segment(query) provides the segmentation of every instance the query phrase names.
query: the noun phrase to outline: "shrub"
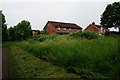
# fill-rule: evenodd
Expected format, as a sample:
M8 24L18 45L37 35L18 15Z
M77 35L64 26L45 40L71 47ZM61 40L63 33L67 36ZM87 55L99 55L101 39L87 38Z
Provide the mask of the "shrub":
M29 41L38 41L42 42L46 40L47 39L53 39L58 35L56 34L42 34L33 36L29 39L27 40Z
M117 38L120 33L120 32L110 31L106 31L105 34L105 36L110 37L112 37Z
M85 39L90 39L88 40L92 39L96 39L100 36L99 35L92 31L81 31L77 32L70 34L70 36L80 38L78 37Z

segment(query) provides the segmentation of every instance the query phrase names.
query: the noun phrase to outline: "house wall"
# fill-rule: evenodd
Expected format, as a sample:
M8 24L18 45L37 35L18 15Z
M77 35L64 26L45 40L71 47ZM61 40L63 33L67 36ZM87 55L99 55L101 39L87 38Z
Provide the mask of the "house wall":
M102 29L102 31L99 32L102 34L103 34L107 31L109 31L109 30L102 27L101 31Z
M76 29L76 31L73 29L69 30L69 28L65 28L67 29L65 31L64 28L60 28L60 29L59 31L56 27L56 32L64 32L71 33L76 32L82 29Z
M45 29L45 33L50 34L55 34L56 31L54 30L56 30L54 26L49 23L48 23Z
M32 31L32 35L36 35L40 32L37 31Z
M35 35L37 33L34 31L32 31L32 34Z
M84 30L86 31L90 31L90 30L95 32L99 34L100 32L99 31L99 27L98 29L94 27L96 26L94 25L90 25Z
M76 31L73 29L69 30L69 28L66 28L66 30L63 30L63 28L59 28L61 29L59 30L49 23L48 23L45 29L45 33L50 34L56 34L56 32L66 32L71 33L76 32L82 29L76 29ZM59 25L58 27L60 27Z
M109 31L109 30L102 27L100 28L95 27L95 24L92 24L88 26L85 30L86 31L90 31L90 30L95 32L99 34L103 34L107 31ZM103 28L102 32L101 29L101 28Z

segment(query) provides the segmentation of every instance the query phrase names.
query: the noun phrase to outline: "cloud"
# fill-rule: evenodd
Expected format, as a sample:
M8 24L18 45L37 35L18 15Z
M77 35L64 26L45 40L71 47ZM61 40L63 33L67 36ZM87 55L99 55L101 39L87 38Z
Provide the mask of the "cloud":
M3 2L2 5L2 9L7 21L8 27L16 25L21 21L23 20L27 20L31 22L32 28L33 29L35 29L42 30L46 23L50 20L55 21L66 22L75 23L82 27L83 28L87 27L90 24L94 21L95 22L98 24L100 23L100 16L103 12L105 9L105 8L109 2ZM46 1L48 0L44 0Z
M113 2L118 1L120 0L1 0L1 2Z

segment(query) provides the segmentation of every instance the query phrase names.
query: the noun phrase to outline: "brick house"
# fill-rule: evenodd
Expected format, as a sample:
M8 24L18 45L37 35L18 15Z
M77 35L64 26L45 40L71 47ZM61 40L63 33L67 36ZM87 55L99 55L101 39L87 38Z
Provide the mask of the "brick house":
M85 31L89 31L90 30L95 32L99 34L99 35L103 35L107 30L108 32L108 29L106 29L102 26L100 25L96 25L94 21L93 23L89 25L89 26L84 29Z
M73 23L69 23L59 22L52 21L48 21L44 28L46 34L67 34L79 31L80 30L82 30L82 28L77 25Z

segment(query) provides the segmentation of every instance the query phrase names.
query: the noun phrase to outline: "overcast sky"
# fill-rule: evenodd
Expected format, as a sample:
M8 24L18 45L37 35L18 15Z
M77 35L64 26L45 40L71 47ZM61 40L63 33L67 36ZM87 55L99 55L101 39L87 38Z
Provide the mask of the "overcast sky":
M23 20L27 20L31 22L32 28L34 30L42 30L47 22L48 21L56 21L63 22L74 23L78 25L84 29L85 28L94 21L95 23L99 25L100 23L100 16L104 11L107 5L116 1L120 1L118 0L84 0L38 0L16 0L1 0L0 5L0 10L2 10L4 15L5 15L8 26L8 27L16 25L21 21Z

